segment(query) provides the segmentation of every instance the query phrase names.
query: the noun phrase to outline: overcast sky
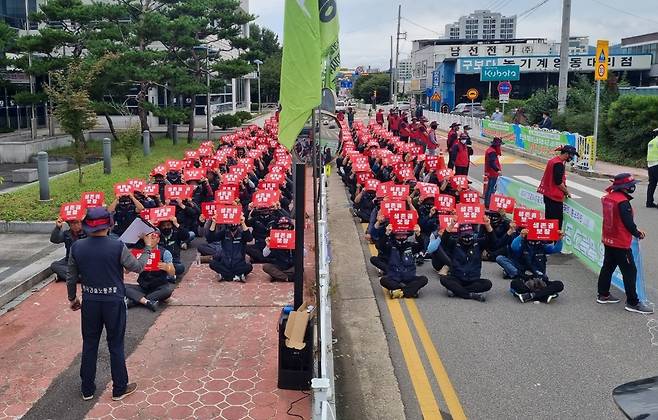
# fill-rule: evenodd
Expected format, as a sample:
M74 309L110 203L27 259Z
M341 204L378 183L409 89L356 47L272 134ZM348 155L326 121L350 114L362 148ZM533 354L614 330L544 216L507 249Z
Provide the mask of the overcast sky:
M401 57L409 56L411 49L411 40L434 38L444 35L445 24L455 22L461 15L466 15L477 9L488 9L508 15L521 14L541 2L540 0L337 0L340 20L340 40L342 65L351 68L361 65L387 69L390 55L390 36L396 33L397 4L402 4L401 32L408 32L407 41L400 41ZM596 39L607 39L612 43L619 43L621 38L658 31L658 0L573 0L571 19L571 36L590 36L590 45L596 44ZM517 21L517 37L539 37L559 40L560 32L562 0L550 0L529 15ZM275 31L282 40L284 0L250 0L250 12L258 17L256 22Z

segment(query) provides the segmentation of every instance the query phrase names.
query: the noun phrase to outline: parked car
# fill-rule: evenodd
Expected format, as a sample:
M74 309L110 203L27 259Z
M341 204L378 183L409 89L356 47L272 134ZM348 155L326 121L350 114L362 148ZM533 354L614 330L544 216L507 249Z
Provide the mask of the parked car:
M476 117L478 118L482 118L486 117L486 112L479 102L469 103L460 103L452 110L451 114L455 115L470 116Z
M336 112L343 111L347 111L349 105L348 104L346 101L338 100L336 103L335 108Z
M410 111L411 107L410 102L406 101L398 101L397 104L397 108L402 111Z

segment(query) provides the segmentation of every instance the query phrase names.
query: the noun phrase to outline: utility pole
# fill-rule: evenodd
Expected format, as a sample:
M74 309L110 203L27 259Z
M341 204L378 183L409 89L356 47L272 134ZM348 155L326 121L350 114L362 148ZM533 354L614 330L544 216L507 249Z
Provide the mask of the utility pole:
M401 3L398 8L397 30L396 39L395 65L395 74L393 90L393 103L395 107L397 104L397 93L398 71L399 48L400 32L401 10Z
M390 90L389 88L390 95L389 102L392 103L394 102L394 90L393 92L394 86L393 61L393 36L391 36L390 39L390 62L389 66L390 70Z
M570 26L571 0L563 0L562 21L562 25L560 49L559 87L558 88L558 114L563 114L566 110L567 98L569 58L569 46Z

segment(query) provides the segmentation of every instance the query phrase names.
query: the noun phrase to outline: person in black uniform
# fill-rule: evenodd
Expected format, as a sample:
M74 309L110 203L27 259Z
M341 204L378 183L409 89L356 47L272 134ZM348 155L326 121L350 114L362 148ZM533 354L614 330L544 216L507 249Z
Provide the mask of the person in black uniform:
M218 234L218 238L221 244L221 251L215 255L209 265L212 270L220 274L220 281L230 281L245 282L246 277L253 269L253 265L246 261L246 244L254 239L250 229L246 226L244 217L243 215L240 224L224 225Z
M96 390L95 384L96 368L99 341L104 327L106 332L110 358L113 387L112 399L118 401L137 390L137 383L129 383L125 361L124 342L126 323L126 310L124 276L124 270L140 273L144 269L152 248L157 245L157 237L149 234L143 238L145 246L143 255L137 260L122 242L108 237L109 232L113 225L112 215L104 208L89 208L83 223L83 228L89 237L72 243L69 261L69 275L67 282L68 299L72 310L82 309L81 324L83 343L80 374L82 381L82 400L91 400ZM77 295L76 280L80 275L83 305Z
M73 243L78 240L86 237L80 220L65 220L69 227L69 230L62 230L64 220L60 217L55 221L56 225L51 234L50 242L56 244L65 243L66 254L64 258L53 262L50 267L56 276L56 281L66 281L68 274L68 258L70 253L70 249Z

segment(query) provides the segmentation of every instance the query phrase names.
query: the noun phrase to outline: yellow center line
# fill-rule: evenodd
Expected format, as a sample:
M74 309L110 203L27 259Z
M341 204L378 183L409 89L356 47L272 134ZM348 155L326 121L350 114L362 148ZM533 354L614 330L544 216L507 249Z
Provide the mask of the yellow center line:
M405 302L410 314L424 349L451 415L454 420L459 420L466 419L465 413L454 388L450 380L447 372L428 332L422 317L414 300L406 298Z

